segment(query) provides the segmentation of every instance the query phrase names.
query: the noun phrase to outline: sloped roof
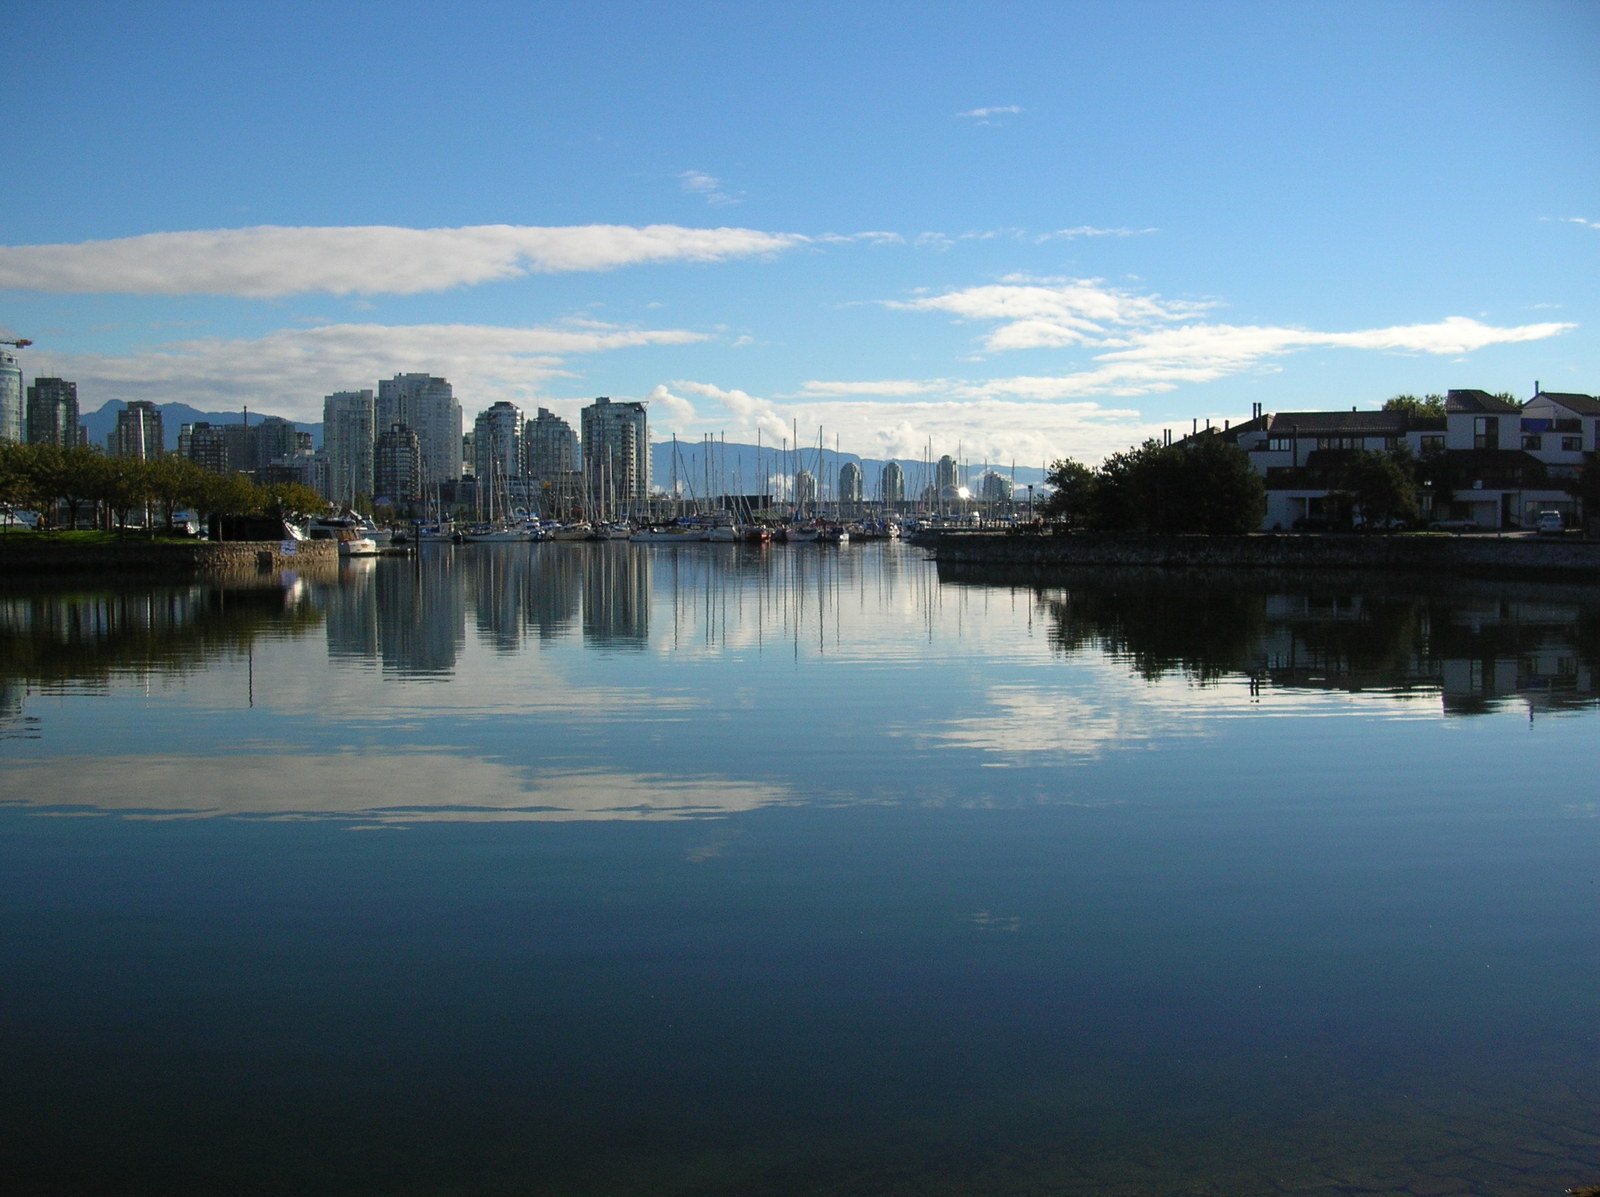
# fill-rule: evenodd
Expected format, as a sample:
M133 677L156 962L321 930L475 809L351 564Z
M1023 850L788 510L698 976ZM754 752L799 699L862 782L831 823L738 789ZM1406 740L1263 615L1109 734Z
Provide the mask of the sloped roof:
M1192 447L1211 438L1219 438L1229 444L1237 444L1242 435L1267 428L1268 417L1262 416L1225 427L1215 426L1200 429L1173 442L1177 447Z
M1472 389L1452 390L1447 391L1446 402L1446 413L1499 415L1504 414L1515 414L1521 411L1519 406L1501 399L1481 390Z
M1534 399L1544 398L1578 415L1600 415L1600 399L1584 394L1541 391Z
M1414 421L1404 411L1313 411L1278 413L1268 417L1268 432L1273 435L1379 437L1401 436L1407 432L1427 425L1429 421Z

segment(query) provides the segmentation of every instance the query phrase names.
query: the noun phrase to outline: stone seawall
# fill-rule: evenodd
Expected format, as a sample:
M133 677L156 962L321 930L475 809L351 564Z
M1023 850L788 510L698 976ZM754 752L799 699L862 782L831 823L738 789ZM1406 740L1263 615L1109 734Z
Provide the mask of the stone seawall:
M1042 569L1083 566L1303 570L1443 571L1484 576L1557 576L1572 580L1600 580L1600 542L1523 536L1307 536L1283 535L1217 536L1118 536L1094 534L1050 535L994 533L952 533L940 536L930 548L939 564Z
M284 570L324 569L337 566L337 545L331 541L297 543L293 554L285 554L281 543L274 541L207 542L203 541L133 541L104 545L62 544L41 536L37 541L28 536L12 535L0 539L0 573L12 580L68 574L140 575L184 579Z

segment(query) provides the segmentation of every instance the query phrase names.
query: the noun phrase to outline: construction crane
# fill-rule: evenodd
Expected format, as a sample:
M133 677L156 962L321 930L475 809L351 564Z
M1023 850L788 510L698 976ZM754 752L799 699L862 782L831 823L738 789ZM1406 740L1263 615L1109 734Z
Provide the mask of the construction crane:
M32 344L32 341L26 338L14 340L0 340L0 345L9 345L19 349L24 348Z

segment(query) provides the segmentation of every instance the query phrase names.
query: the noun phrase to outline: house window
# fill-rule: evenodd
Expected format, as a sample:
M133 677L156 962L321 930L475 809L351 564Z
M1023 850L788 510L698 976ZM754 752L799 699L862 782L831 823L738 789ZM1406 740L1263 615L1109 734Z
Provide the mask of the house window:
M1566 452L1582 452L1582 440L1581 436L1563 436L1561 439L1561 449Z
M1495 449L1499 447L1498 417L1490 417L1479 416L1474 418L1474 441L1473 448L1478 449Z
M1526 451L1531 451L1538 452L1542 447L1542 437L1538 434L1524 434L1522 438L1522 449Z
M1269 439L1268 445L1269 451L1278 452L1290 452L1293 448L1294 442L1293 438L1286 436L1274 436Z
M1443 450L1445 446L1445 437L1440 434L1430 434L1419 437L1419 447L1422 452L1427 452L1431 450Z

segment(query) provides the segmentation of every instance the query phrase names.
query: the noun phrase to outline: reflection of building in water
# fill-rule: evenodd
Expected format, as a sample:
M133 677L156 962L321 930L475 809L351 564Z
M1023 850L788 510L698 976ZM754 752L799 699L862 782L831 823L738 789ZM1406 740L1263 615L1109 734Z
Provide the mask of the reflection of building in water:
M649 611L651 595L649 569L652 555L623 545L595 544L585 553L583 599L583 628L585 642L593 645L644 649L648 644Z
M1516 599L1470 598L1441 602L1418 598L1377 602L1352 594L1318 601L1299 595L1268 598L1268 629L1262 655L1275 685L1352 690L1438 690L1446 714L1479 714L1519 697L1533 710L1593 705L1600 696L1595 659L1584 659L1579 643L1584 613L1578 605Z
M378 631L379 652L384 667L403 675L446 675L453 671L465 640L465 579L455 567L458 557L429 554L427 560L406 562L401 568L379 569L373 574Z
M1446 713L1469 714L1486 710L1513 696L1522 698L1532 711L1592 705L1600 696L1600 678L1590 629L1590 652L1583 652L1584 630L1596 627L1595 613L1577 605L1533 599L1496 600L1468 600L1452 606L1435 625L1434 641L1440 660Z
M571 633L579 623L583 565L587 554L584 545L573 543L543 545L529 555L528 584L523 588L521 602L525 620L542 641L553 640ZM596 546L596 551L604 551L613 546Z
M1428 657L1430 612L1418 599L1375 601L1355 593L1331 592L1265 595L1260 662L1275 685L1352 691L1373 690L1399 691L1439 689L1440 680L1437 662Z
M21 683L11 678L0 676L0 738L4 738L11 729L22 721L26 691Z
M366 559L346 562L341 570L339 586L327 588L322 599L325 608L327 645L330 658L349 657L375 661L379 650L379 626L376 593L376 560Z
M530 583L532 546L524 544L474 546L462 555L460 570L471 589L474 616L478 636L502 652L514 652L522 641L524 610L522 595Z

